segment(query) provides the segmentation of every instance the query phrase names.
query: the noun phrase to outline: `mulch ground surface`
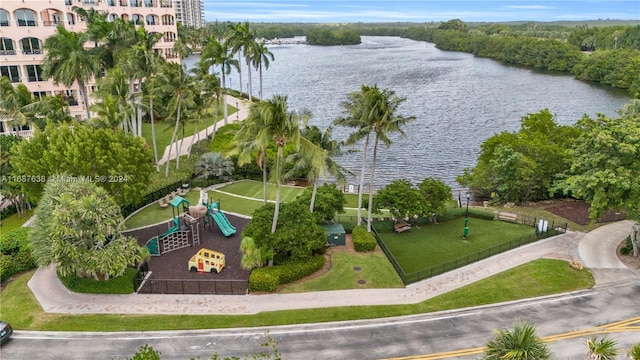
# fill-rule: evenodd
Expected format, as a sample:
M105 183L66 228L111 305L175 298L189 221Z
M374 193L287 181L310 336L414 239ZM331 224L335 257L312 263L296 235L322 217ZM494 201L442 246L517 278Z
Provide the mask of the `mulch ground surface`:
M543 208L547 211L580 225L586 225L590 224L589 213L590 204L583 201L568 199L564 200L559 200L549 201L550 205ZM619 213L612 211L607 211L601 218L596 221L599 222L609 222L622 220L626 219L626 215L623 213Z
M237 229L236 234L226 238L217 227L211 228L204 227L201 221L200 226L200 244L165 253L160 256L153 256L149 262L150 279L193 280L248 280L250 272L241 268L240 263L242 255L239 250L242 230L250 220L225 214L230 222ZM225 254L226 266L220 273L206 273L190 272L188 266L188 260L202 248L206 248ZM149 239L167 231L169 225L163 224L156 226L134 231L127 234L137 237L139 245L144 246Z

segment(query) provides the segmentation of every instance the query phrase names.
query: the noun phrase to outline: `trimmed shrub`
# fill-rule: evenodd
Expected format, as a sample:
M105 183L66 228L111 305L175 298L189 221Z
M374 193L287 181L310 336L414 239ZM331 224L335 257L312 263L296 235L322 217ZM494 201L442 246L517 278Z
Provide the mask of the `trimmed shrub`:
M21 227L2 234L0 237L0 280L4 280L15 274L35 268L35 263L32 254L31 245L29 241L30 228Z
M373 251L377 243L375 237L370 233L366 231L366 229L360 226L356 226L353 231L352 236L354 248L357 252L364 252Z
M633 252L633 245L630 236L626 236L628 237L625 240L625 244L624 246L620 248L620 254L625 255L627 255Z
M345 229L345 233L347 234L351 234L353 230L357 225L358 224L354 221L339 221L339 222L343 227Z
M304 262L290 262L274 266L255 269L252 272L249 279L249 290L253 292L257 291L274 292L279 284L286 284L303 278L317 271L323 267L325 263L325 256L316 256Z
M272 292L276 290L278 285L278 276L268 271L271 268L259 268L253 270L249 278L249 292Z

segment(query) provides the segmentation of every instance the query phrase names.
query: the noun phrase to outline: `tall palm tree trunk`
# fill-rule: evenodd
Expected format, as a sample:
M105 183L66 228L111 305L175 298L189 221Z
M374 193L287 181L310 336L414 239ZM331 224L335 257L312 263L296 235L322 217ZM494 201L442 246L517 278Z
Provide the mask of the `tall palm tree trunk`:
M281 168L281 159L283 155L283 147L279 143L278 148L275 173L276 183L276 192L275 207L272 225L271 233L275 233L277 227L277 223L279 214L280 200L280 186L281 178L280 180L281 171L280 166Z
M359 184L358 193L358 198L357 221L357 225L361 227L362 221L362 217L361 213L362 205L362 200L364 184L365 168L366 168L367 154L368 146L370 135L366 135L365 144L363 154L362 164Z
M222 93L223 101L223 108L224 120L224 124L227 125L228 123L228 118L227 99L226 95L225 78L224 72L223 70L222 77L222 81L223 95Z
M264 205L267 205L267 198L268 200L267 193L267 172L266 155L266 151L263 151L261 155L262 159L262 167L261 165L263 176L263 193Z
M159 173L160 167L158 163L158 155L156 139L154 122L155 122L154 116L153 101L153 97L151 94L149 102L150 112L151 127L152 139L152 144L154 153L154 157L156 169ZM151 92L152 94L153 92L153 86Z
M212 138L215 138L215 135L217 131L217 125L219 113L220 100L220 96L218 94L216 97L216 105L214 121L212 134Z
M171 148L173 147L174 141L176 145L176 153L178 153L177 142L176 137L177 139L177 134L180 122L179 123L180 117L180 110L182 99L181 97L178 101L178 105L176 122L169 147L168 159L167 159L166 163L165 176L168 177L169 175L169 166L171 159ZM178 163L177 165L176 169L177 167L178 169ZM179 156L176 158L179 159Z
M315 203L315 199L317 194L318 184L318 180L316 177L313 181L313 188L311 197L309 210L312 214L314 211Z
M262 62L260 62L259 69L259 99L262 100L263 98L263 77L262 66Z
M86 115L88 120L90 117L89 104L89 100L87 92L86 85L82 79L77 78L76 80L78 84L78 88L84 102L85 110Z
M239 80L239 85L240 97L242 97L242 90L243 90L242 86L242 82L241 65L241 52L239 49L238 54L238 65L237 65Z
M248 99L251 103L252 101L252 83L251 68L251 64L250 57L247 56L246 61L248 71L247 75L248 79Z
M373 185L375 169L377 157L377 151L379 138L376 134L373 151L372 162L369 187L369 200L368 207L367 228L367 232L371 232L372 213L373 195Z

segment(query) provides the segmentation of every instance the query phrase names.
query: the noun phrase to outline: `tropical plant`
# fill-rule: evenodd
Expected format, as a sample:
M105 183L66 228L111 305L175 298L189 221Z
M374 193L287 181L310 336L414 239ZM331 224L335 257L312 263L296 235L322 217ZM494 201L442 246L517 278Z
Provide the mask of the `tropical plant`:
M273 61L274 60L274 56L269 50L266 46L264 39L258 43L252 48L253 52L251 55L253 65L259 72L259 99L262 100L263 98L263 68L268 69L270 65L270 60Z
M40 266L45 266L51 263L55 264L59 273L63 276L74 274L80 277L86 277L98 280L107 280L111 277L122 275L127 267L141 260L141 250L135 238L123 236L120 232L124 222L118 204L108 195L107 191L86 180L79 179L75 181L51 181L46 185L44 194L36 212L37 216L31 236L32 244L36 263ZM61 178L68 177L64 173Z
M233 174L234 168L232 161L225 158L219 152L210 152L203 154L196 164L195 172L199 177L206 178L216 177L220 178L224 176Z
M348 117L336 120L338 125L357 128L355 132L350 135L347 144L354 144L365 137L365 150L371 133L375 133L369 187L368 216L368 231L371 231L371 225L373 205L373 182L375 174L378 146L380 141L388 147L393 143L388 136L392 133L398 133L405 137L402 127L415 119L413 116L407 117L396 114L400 104L404 102L405 98L397 97L394 91L386 89L380 90L376 84L372 87L363 85L360 93L355 93L350 96L351 101L344 105L349 113ZM366 159L366 149L363 155L363 167L361 173L361 185L359 191L359 209L362 205L362 193L364 170Z
M0 79L0 117L7 120L9 126L10 126L15 130L23 125L26 125L29 121L29 115L28 111L25 111L25 107L33 101L31 92L28 89L24 84L18 84L15 88L9 79L9 78L2 76Z
M543 360L550 359L551 355L547 346L542 339L537 336L535 325L524 322L517 322L514 326L513 330L497 330L494 338L487 342L484 354L483 359L488 360Z
M201 61L203 65L213 66L216 65L220 66L222 76L223 106L224 124L228 125L228 119L227 100L225 95L226 91L226 75L230 74L232 68L235 68L240 74L240 69L238 61L234 59L232 54L230 53L228 44L226 42L220 43L216 38L212 36L208 40L203 48L201 55Z
M76 33L65 29L63 25L58 25L55 35L49 37L45 40L43 48L46 54L44 60L42 69L44 78L53 78L54 85L61 83L69 89L76 81L86 110L86 119L90 118L89 107L89 100L86 85L87 81L99 72L99 60L88 51L84 46L89 37L86 32L82 32Z
M635 360L640 360L640 343L636 343L638 344L631 345L628 350L627 353L630 359Z
M244 55L248 71L247 75L248 79L248 98L251 102L252 98L251 62L251 56L254 52L253 48L256 46L255 37L256 37L255 32L250 31L250 26L248 21L243 22L239 22L235 24L228 24L229 34L226 42L231 49L231 53L238 53L238 63L241 63L241 55ZM242 74L239 68L238 73L240 81L240 92L242 95Z
M130 76L124 68L117 67L107 71L106 76L100 79L98 83L98 89L95 93L95 97L102 100L103 104L96 103L93 108L100 112L98 121L94 121L94 123L101 123L110 128L114 128L119 125L128 134L136 135L137 128L133 122L135 110L134 108L132 88L130 86ZM103 118L112 115L112 118Z
M614 360L619 352L616 348L618 342L607 336L601 338L595 337L588 339L586 343L588 348L588 359L593 360Z
M240 250L242 254L241 263L241 267L246 270L250 270L254 268L262 266L265 263L261 256L260 249L256 247L255 241L250 237L243 237L240 244Z

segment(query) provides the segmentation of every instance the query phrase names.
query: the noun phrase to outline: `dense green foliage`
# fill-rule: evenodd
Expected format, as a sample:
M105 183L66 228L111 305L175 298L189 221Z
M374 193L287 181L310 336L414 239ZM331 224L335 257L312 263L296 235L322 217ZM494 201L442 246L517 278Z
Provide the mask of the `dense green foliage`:
M93 278L97 280L105 280L122 275L127 267L141 260L145 249L138 246L135 238L123 236L120 232L124 222L118 205L109 195L106 190L91 182L78 180L73 182L51 181L46 184L43 195L36 213L36 220L30 236L35 262L42 267L52 263L56 265L58 272L63 276L74 274L80 277Z
M252 215L252 221L244 228L243 237L249 237L254 239L256 245L259 250L264 261L271 260L277 265L290 261L301 261L309 259L314 255L323 251L325 242L325 233L323 228L317 224L313 216L305 205L297 202L281 204L277 230L272 234L271 225L275 205L270 203L256 210Z
M29 239L30 228L21 227L10 231L2 231L0 234L0 280L4 280L20 272L32 269L36 266L32 254L31 245Z
M361 226L356 226L352 232L352 240L354 245L354 249L359 252L364 252L373 251L377 244L375 237L369 232Z
M29 180L20 182L22 189L30 199L39 199L49 178L65 172L69 177L58 181L76 181L75 177L83 177L108 191L111 196L121 205L136 202L144 195L153 165L152 155L142 138L125 135L123 131L115 131L105 128L93 129L78 122L71 125L63 124L59 125L49 124L43 132L36 132L35 136L28 141L17 144L12 151L11 164L19 175L27 176Z
M548 198L557 175L563 173L569 169L571 155L570 150L581 131L574 127L558 125L550 111L545 109L537 113L524 116L521 121L521 128L517 133L502 132L491 137L483 142L476 166L471 169L466 169L463 175L458 177L457 181L462 185L471 188L478 195L488 199L492 194L498 202L522 202L539 200Z
M585 115L576 126L582 131L571 154L572 161L570 170L566 172L566 177L559 182L558 188L563 189L565 193L591 202L590 217L594 221L609 209L625 211L630 218L635 219L640 213L640 160L640 112L626 114L618 119L611 119L601 114L594 120ZM635 100L634 104L640 105L640 100Z
M307 42L312 45L353 45L361 43L361 39L357 32L345 27L321 27L309 31L306 35Z
M374 195L374 208L379 209L384 208L389 210L395 219L408 219L415 216L422 217L420 216L442 213L445 209L446 202L451 199L451 188L439 180L432 178L426 178L415 187L409 180L405 179L394 180Z
M258 268L253 270L250 276L249 283L249 290L253 292L259 291L272 292L276 290L278 285L285 284L301 279L321 269L325 265L325 260L324 256L318 255L304 261L289 261L282 264L270 267Z
M524 322L517 322L514 326L513 330L497 330L494 338L487 342L483 358L485 360L502 360L506 359L513 360L547 360L551 358L551 353L544 341L536 334L536 327L532 324Z
M98 281L94 279L83 278L74 274L70 274L66 276L59 275L59 278L66 288L73 292L79 293L98 294L129 294L134 293L133 280L137 274L137 270L132 268L126 268L124 272L121 276L114 277L104 281Z
M346 200L344 193L334 184L325 184L317 188L317 192L315 198L313 216L315 217L318 224L326 223L332 221L338 213L343 213ZM313 187L308 187L302 194L297 197L295 201L300 203L308 207L312 198Z
M526 31L518 27L501 24L490 24L472 27L452 20L437 28L415 27L407 29L403 36L411 39L432 42L441 50L463 51L509 63L533 67L539 69L568 72L580 79L598 82L627 90L632 98L640 97L640 26L621 26L569 29L565 28L560 31L541 31L538 24L528 24ZM593 51L590 55L581 50Z

